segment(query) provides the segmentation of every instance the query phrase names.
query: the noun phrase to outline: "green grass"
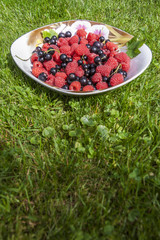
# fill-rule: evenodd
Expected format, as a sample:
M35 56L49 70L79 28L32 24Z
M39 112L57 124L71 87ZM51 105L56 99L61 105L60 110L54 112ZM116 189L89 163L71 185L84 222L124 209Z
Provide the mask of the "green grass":
M132 239L160 239L160 233L160 120L160 69L159 58L160 46L159 33L160 11L159 1L153 0L140 1L124 0L119 1L89 0L20 1L4 0L0 2L0 117L0 239L10 240L41 239L97 240ZM151 48L153 55L152 63L144 73L126 86L99 96L77 98L60 95L39 85L22 73L15 65L10 54L10 47L13 41L25 33L41 26L68 19L86 19L100 21L122 29L141 38L145 38L145 43Z

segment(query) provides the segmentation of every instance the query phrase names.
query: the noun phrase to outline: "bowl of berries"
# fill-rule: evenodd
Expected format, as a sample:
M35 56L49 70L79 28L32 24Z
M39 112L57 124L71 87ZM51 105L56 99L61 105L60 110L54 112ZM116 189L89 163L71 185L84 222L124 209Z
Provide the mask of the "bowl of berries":
M14 42L11 47L11 54L18 67L26 74L35 81L44 86L54 91L64 94L78 96L98 94L106 92L122 86L137 78L150 64L152 57L152 53L148 46L141 41L124 31L115 27L105 24L97 22L85 20L71 20L69 21L60 22L41 27L25 34L16 40Z

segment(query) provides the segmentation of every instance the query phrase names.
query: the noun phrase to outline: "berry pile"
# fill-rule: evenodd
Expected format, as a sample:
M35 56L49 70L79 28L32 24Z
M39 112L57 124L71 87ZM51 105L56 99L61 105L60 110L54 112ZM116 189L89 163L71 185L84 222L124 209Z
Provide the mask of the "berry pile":
M70 31L68 31L65 33L59 33L58 37L54 36L51 38L44 38L42 47L38 46L33 52L31 57L32 69L32 74L39 79L47 84L68 90L75 91L89 91L100 90L115 86L119 84L123 83L127 76L127 73L130 67L130 59L127 54L123 52L119 52L118 45L103 37L92 33L87 34L87 32L83 29L79 29L73 37Z

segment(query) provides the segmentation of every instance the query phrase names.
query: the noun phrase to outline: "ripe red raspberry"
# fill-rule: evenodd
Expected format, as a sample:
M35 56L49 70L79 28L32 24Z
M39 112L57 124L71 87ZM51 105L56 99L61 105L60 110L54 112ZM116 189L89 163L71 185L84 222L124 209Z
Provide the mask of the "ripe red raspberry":
M122 74L118 73L117 73L113 75L110 80L110 84L111 86L115 86L124 82L124 78Z
M89 85L87 85L83 87L83 91L94 91L95 90L93 86Z
M122 71L123 70L127 72L128 72L130 68L130 62L123 62L119 63L121 64Z
M87 37L87 39L90 43L92 40L97 40L97 38L96 34L90 32Z
M47 80L44 82L52 86L56 85L55 84L55 76L54 76L51 74L49 74Z
M90 53L90 52L86 45L84 44L79 44L79 46L75 49L75 53L80 56L85 55L89 55Z
M61 77L57 76L59 77L55 77L55 86L60 88L64 86L65 84L65 79Z
M72 45L74 43L78 43L79 42L79 38L78 35L75 35L71 37L69 41L69 44Z
M87 33L84 29L80 29L76 31L78 32L76 34L80 37L86 37Z
M49 43L44 43L42 47L42 51L47 51L50 46Z
M109 56L110 57L114 57L117 53L117 51L110 51Z
M57 50L58 51L59 51L59 47L53 44L51 44L50 47L52 47L52 48Z
M97 90L101 90L106 89L108 88L108 84L105 82L98 82L96 85Z
M43 67L43 64L42 63L38 61L34 61L33 63L33 67Z
M118 45L113 43L113 42L108 41L105 46L106 46L107 49L111 51L117 50L118 49Z
M51 68L55 68L56 64L56 62L51 59L51 60L44 62L43 65L48 72L49 72Z
M85 38L81 38L80 43L81 44L86 44L84 45L88 44L88 40Z
M128 63L129 62L130 64L130 59L128 55L126 53L122 52L118 53L115 55L115 57L119 63L124 62Z
M55 51L55 53L53 55L53 59L58 65L61 64L60 56L61 54L59 52Z
M67 78L67 76L65 72L57 72L55 75L55 77L61 77L65 79Z
M57 42L58 47L65 46L63 45L68 45L68 41L64 38L59 38Z
M71 46L71 55L72 57L75 52L75 49L80 45L77 43L73 43Z
M93 83L97 83L102 81L102 75L99 73L95 73L92 77L92 81Z
M75 53L76 54L74 54L72 59L76 61L80 60L82 58L80 56Z
M66 74L69 75L71 73L75 73L78 66L78 65L77 61L73 60L73 61L68 63L65 70Z
M111 57L109 57L109 58L105 64L103 65L107 65L111 67L111 70L115 68L117 68L118 64L118 62L115 58Z
M99 65L98 67L97 65L96 71L97 73L101 73L102 77L103 76L109 77L111 71L111 67L106 65Z
M43 72L47 74L48 76L48 72L43 68L39 67L36 67L32 68L32 74L36 77L38 78L39 74Z
M32 64L33 64L34 61L38 61L38 55L35 51L35 53L33 53L30 59Z
M94 53L90 53L88 56L88 61L90 64L95 62L94 61L94 60L96 56L100 56Z
M76 76L81 77L84 75L84 71L80 65L79 68L78 66L75 72Z
M71 55L71 47L68 45L64 45L60 47L60 52L67 55Z
M80 91L81 87L81 85L79 81L74 81L70 84L69 89L69 90L78 91Z
M89 44L92 46L96 40L97 39L94 39L90 41Z

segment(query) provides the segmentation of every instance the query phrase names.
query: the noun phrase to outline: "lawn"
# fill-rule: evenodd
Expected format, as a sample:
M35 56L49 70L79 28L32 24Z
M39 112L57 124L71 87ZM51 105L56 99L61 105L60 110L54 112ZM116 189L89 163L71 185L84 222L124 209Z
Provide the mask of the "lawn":
M160 65L159 61L160 43L159 25L160 21L160 10L159 1L153 0L140 1L126 0L109 1L101 0L61 0L47 1L1 0L0 5L0 134L0 239L9 240L50 240L97 240L160 239L160 113ZM19 37L25 33L42 26L56 22L71 19L85 19L103 22L121 29L144 40L152 51L153 57L152 62L145 72L132 82L120 88L101 95L86 97L72 97L61 95L39 85L25 75L14 63L10 54L10 45Z

